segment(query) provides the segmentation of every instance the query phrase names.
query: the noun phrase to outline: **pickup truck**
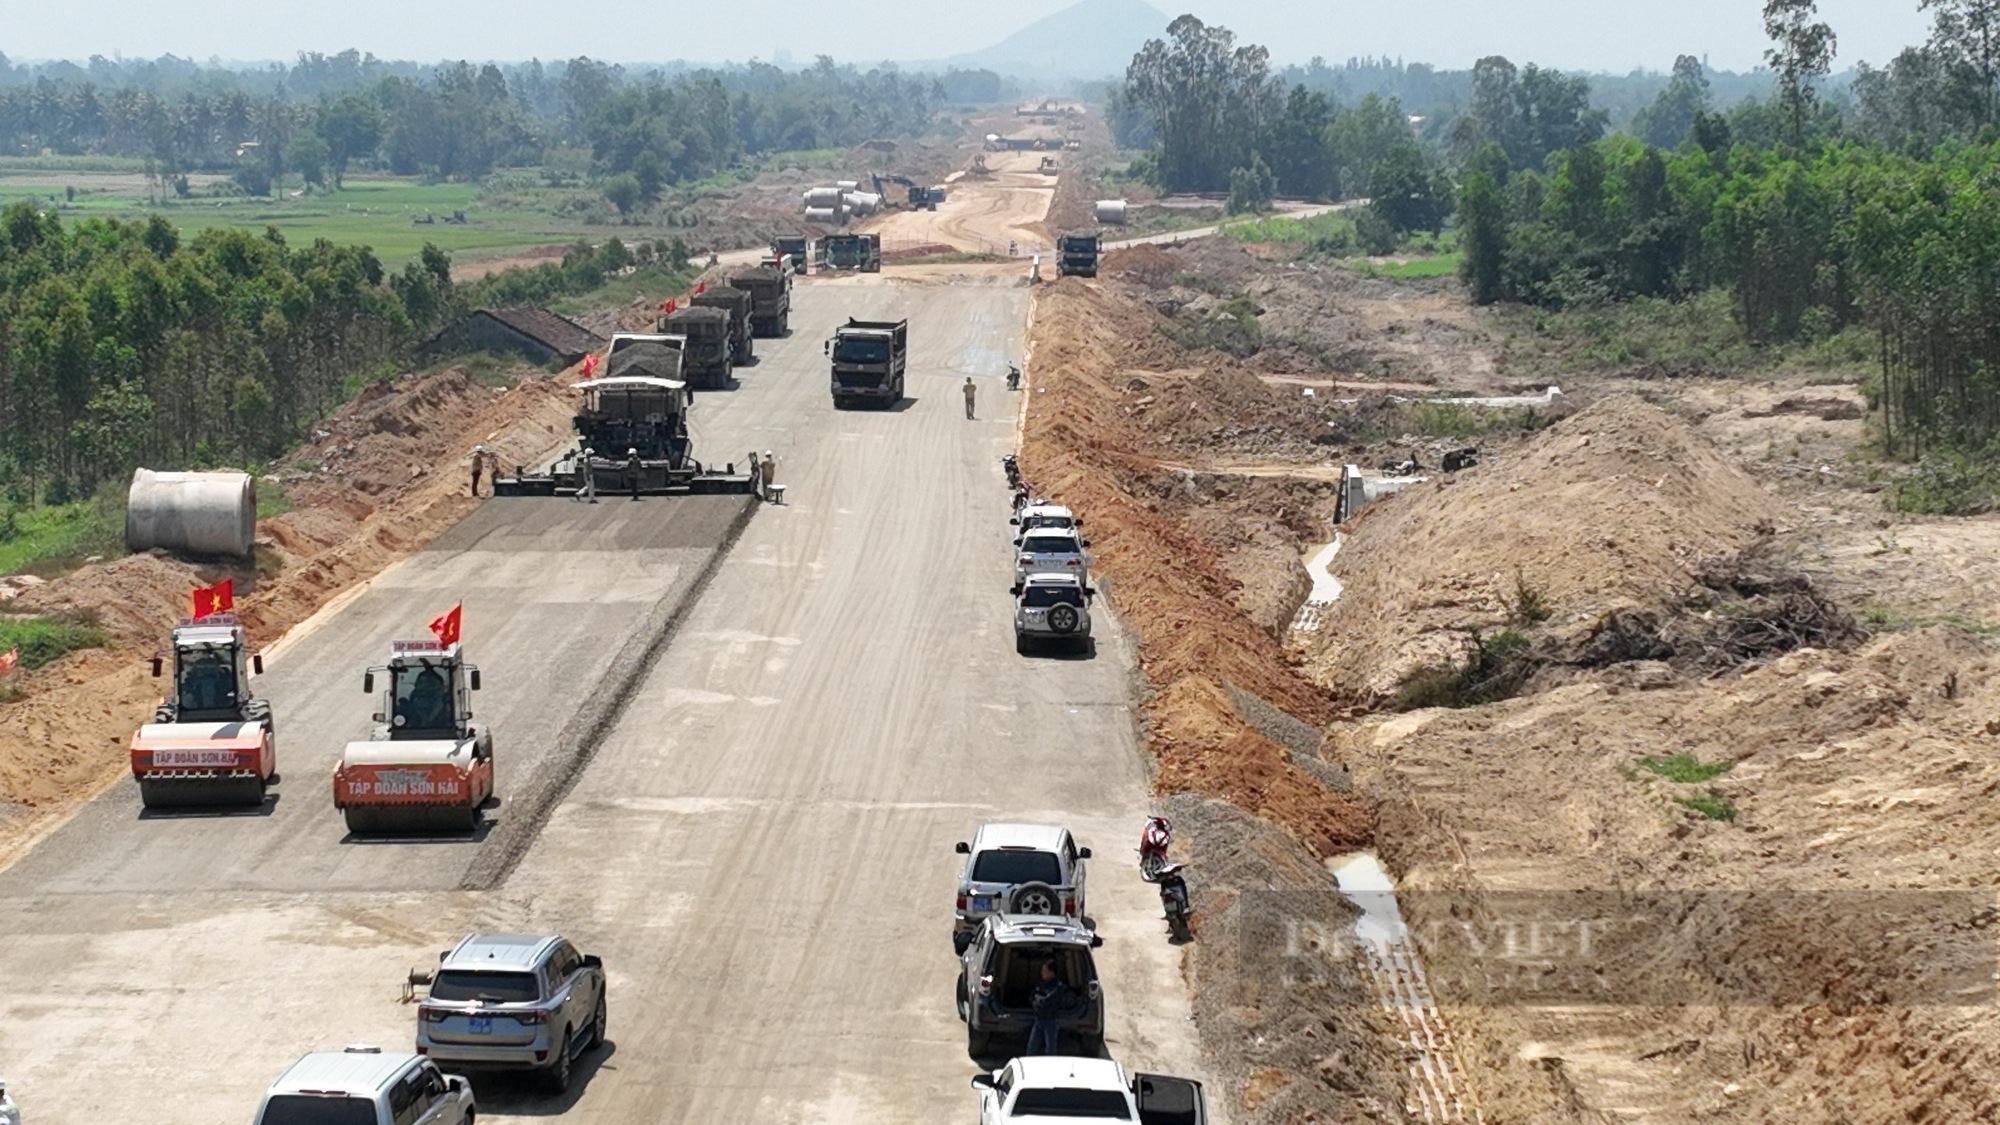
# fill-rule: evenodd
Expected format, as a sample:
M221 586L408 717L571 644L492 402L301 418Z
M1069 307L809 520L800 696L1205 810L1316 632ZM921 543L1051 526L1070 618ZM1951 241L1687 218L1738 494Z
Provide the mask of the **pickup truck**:
M1205 1098L1201 1084L1194 1080L1150 1074L1129 1075L1119 1063L1106 1059L1059 1056L1033 1056L1014 1059L998 1071L973 1076L971 1086L980 1093L980 1125L1061 1125L1083 1121L1124 1121L1147 1125L1207 1125Z

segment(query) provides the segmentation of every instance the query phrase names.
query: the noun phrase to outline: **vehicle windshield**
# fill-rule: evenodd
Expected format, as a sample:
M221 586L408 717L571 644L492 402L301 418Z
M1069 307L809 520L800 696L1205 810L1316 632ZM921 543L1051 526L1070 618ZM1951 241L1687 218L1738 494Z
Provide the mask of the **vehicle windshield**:
M539 999L538 977L534 973L524 972L442 969L437 974L430 988L430 997L442 1001L479 1001L489 1003L514 1003L531 1002Z
M1059 604L1082 605L1082 597L1080 591L1074 587L1056 586L1030 586L1024 592L1024 606L1028 608L1046 608Z
M233 709L237 703L236 681L233 656L226 648L205 648L185 651L180 656L178 705L181 710L196 711Z
M1030 516L1023 523L1023 530L1031 530L1047 528L1069 529L1074 526L1073 518L1066 515L1046 514Z
M1068 1088L1029 1088L1020 1091L1010 1111L1010 1116L1046 1116L1060 1118L1084 1118L1118 1120L1131 1120L1128 1098L1122 1092Z
M851 364L876 364L888 362L890 355L890 346L888 341L880 339L856 338L843 338L836 341L833 358L836 362Z
M372 1099L349 1096L334 1097L302 1094L282 1094L269 1097L256 1125L377 1125L376 1107Z
M971 876L972 882L1014 885L1031 882L1042 882L1054 886L1062 883L1058 858L1054 853L1023 850L991 850L980 853L975 861Z
M447 675L442 668L426 663L391 669L394 697L393 714L399 728L406 730L447 730L455 727Z
M1022 547L1023 553L1040 554L1075 554L1080 551L1076 540L1069 536L1030 536L1024 540Z

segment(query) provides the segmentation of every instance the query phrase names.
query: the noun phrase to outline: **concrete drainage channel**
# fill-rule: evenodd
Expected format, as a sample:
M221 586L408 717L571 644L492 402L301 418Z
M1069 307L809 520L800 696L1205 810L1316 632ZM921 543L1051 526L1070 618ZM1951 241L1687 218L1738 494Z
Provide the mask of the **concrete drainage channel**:
M1330 573L1330 566L1342 546L1342 538L1336 533L1335 539L1306 562L1306 569L1312 581L1312 589L1307 599L1295 616L1290 628L1296 633L1312 633L1319 629L1325 609L1338 600L1344 588L1341 582Z
M1477 1107L1469 1105L1457 1077L1457 1052L1448 1029L1430 993L1420 957L1401 914L1391 876L1372 853L1362 852L1328 858L1326 862L1341 893L1363 912L1355 924L1355 935L1371 984L1391 1023L1401 1029L1407 1060L1406 1111L1424 1121L1448 1125L1484 1125Z

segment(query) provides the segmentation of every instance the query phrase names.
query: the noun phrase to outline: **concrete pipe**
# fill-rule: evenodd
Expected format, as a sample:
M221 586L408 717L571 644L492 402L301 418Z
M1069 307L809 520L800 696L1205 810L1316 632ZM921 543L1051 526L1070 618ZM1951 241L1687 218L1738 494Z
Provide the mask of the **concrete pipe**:
M858 181L850 180L836 181L836 188L843 192L850 192L856 190L859 186Z
M253 550L257 506L253 476L240 472L156 472L142 468L135 471L128 495L125 538L128 549L135 552L160 548L184 555L251 557Z
M804 217L806 222L832 225L836 225L844 221L841 211L830 208L807 208Z
M1114 225L1121 225L1126 222L1127 204L1126 200L1101 200L1096 202L1094 206L1095 219L1099 224Z
M878 194L863 192L849 192L842 198L850 213L859 216L873 215L879 209L882 197Z
M840 204L844 192L838 188L829 187L810 189L803 193L804 206L808 208L834 208Z

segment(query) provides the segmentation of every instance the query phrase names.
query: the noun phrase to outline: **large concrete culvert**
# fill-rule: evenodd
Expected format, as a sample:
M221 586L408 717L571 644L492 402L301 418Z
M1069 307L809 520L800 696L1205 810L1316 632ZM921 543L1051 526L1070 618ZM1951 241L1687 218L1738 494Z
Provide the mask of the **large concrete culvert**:
M201 557L228 556L249 559L253 551L257 507L254 478L244 472L157 472L142 468L135 471L127 500L125 540L128 549L135 552L161 548L179 554Z

